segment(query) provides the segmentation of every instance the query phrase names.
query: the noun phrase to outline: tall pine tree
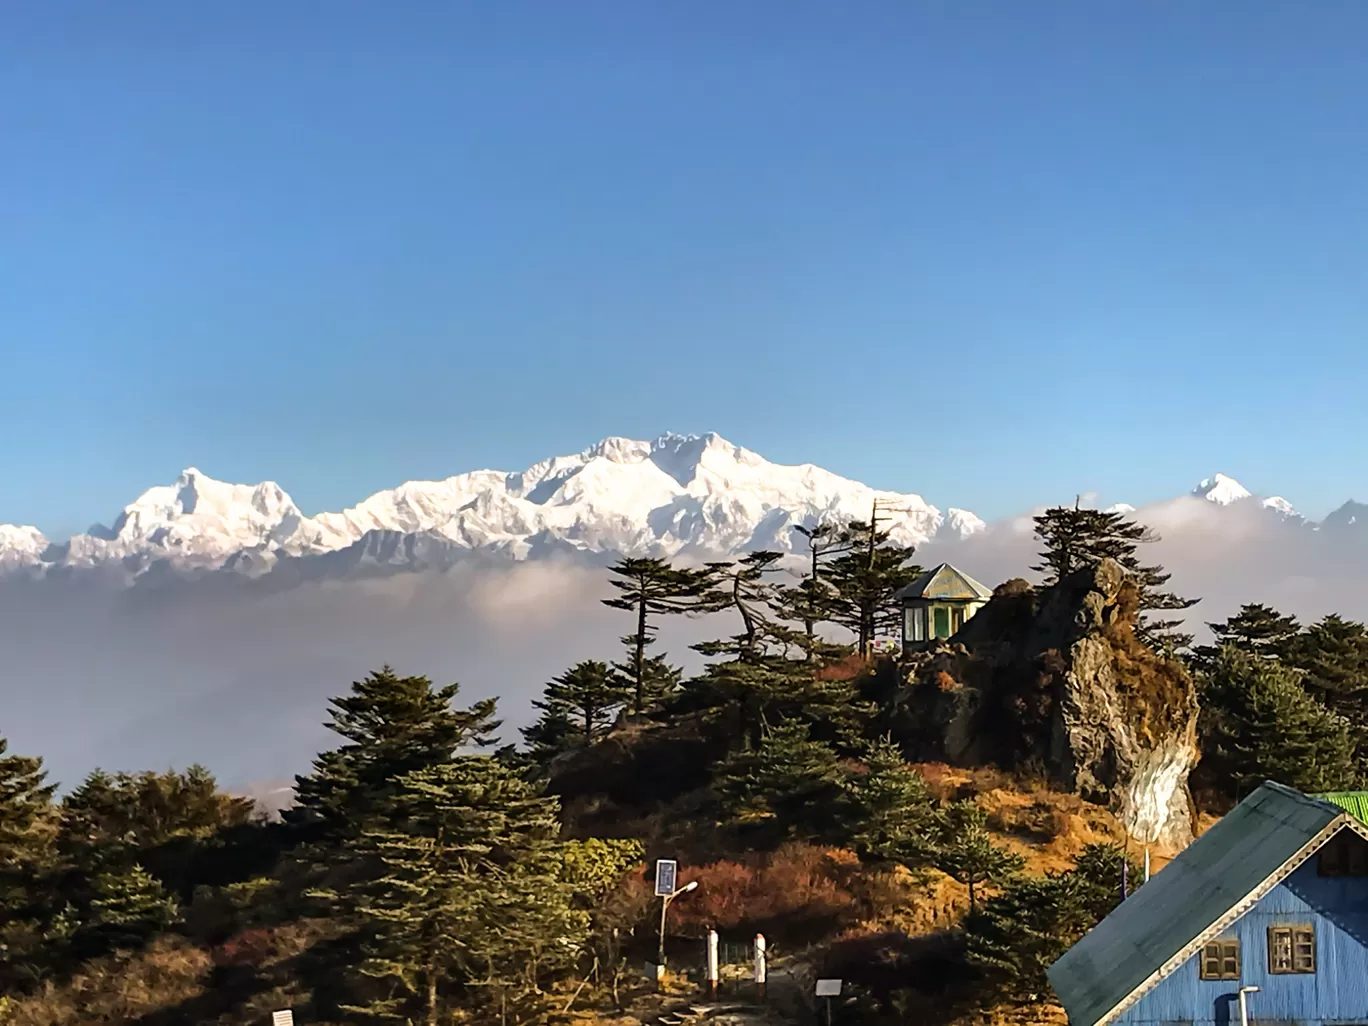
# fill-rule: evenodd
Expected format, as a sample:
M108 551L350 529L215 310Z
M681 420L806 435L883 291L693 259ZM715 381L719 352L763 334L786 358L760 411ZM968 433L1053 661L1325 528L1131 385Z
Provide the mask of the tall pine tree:
M787 720L768 729L758 749L734 754L719 767L715 787L729 817L762 843L776 844L789 839L837 841L845 815L843 804L845 772L831 746L811 738L809 724L800 720Z
M1001 883L1019 871L1024 866L1024 859L1019 855L994 843L987 830L987 813L971 799L953 802L943 811L936 862L938 868L968 888L968 896L971 910L976 906L979 887L985 884Z
M633 711L640 714L658 698L652 691L651 669L647 649L653 643L656 627L651 618L661 615L697 614L712 584L711 575L708 570L678 568L659 558L623 558L609 568L614 577L609 583L620 593L617 597L601 600L609 607L634 613L636 620L635 631L622 639L630 652L625 669L633 684Z
M900 863L912 870L926 865L934 858L937 847L939 820L937 804L924 779L906 763L902 752L889 735L866 744L863 752L864 772L851 774L845 782L849 845L863 858Z
M456 683L438 688L425 676L400 676L387 666L352 685L350 694L331 700L331 720L326 726L346 740L340 747L317 756L311 773L297 778L295 806L284 813L286 820L314 837L352 837L388 804L399 776L450 761L464 746L487 746L499 724L495 717L496 700L485 698L464 709L452 706L460 687Z
M1368 745L1368 628L1363 624L1331 614L1310 627L1286 645L1285 660L1304 672L1304 687L1329 708L1350 722L1361 751Z
M1127 571L1139 590L1141 616L1136 635L1151 645L1173 651L1187 648L1193 636L1180 630L1181 621L1155 618L1154 613L1184 610L1195 605L1199 600L1182 598L1164 588L1171 576L1160 567L1141 564L1137 554L1139 545L1160 540L1157 534L1127 518L1121 512L1083 508L1076 503L1074 507L1054 507L1035 517L1035 535L1042 544L1041 562L1032 568L1042 574L1046 585L1053 585L1079 569L1095 566L1107 558L1113 559Z
M870 522L851 522L840 535L845 551L828 565L826 579L836 592L829 618L855 635L857 652L863 657L869 656L877 639L898 633L903 612L895 598L896 593L920 574L922 568L909 564L915 548L892 542L890 532L879 528L879 507L876 503Z
M46 860L50 841L49 821L52 815L52 798L56 787L47 783L41 758L8 754L8 741L0 736L0 922L30 903L32 879L40 864Z

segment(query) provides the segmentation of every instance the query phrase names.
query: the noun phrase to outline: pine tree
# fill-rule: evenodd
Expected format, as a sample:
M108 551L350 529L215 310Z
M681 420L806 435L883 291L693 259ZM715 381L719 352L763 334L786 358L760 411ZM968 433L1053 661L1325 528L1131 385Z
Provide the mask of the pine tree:
M1193 607L1199 600L1183 598L1163 589L1171 576L1160 567L1142 565L1137 554L1138 545L1160 541L1158 535L1119 512L1082 508L1076 503L1074 507L1054 507L1035 517L1035 534L1044 546L1040 563L1031 568L1043 574L1046 586L1055 584L1077 570L1095 566L1105 559L1113 559L1127 571L1139 590L1141 618L1136 635L1149 644L1172 651L1186 648L1191 642L1191 635L1180 631L1181 620L1153 620L1153 612L1182 610Z
M935 855L939 823L935 799L921 775L907 765L902 752L888 735L865 745L863 756L865 773L851 775L845 783L849 821L849 844L861 857L896 862L913 869L929 864Z
M963 922L967 945L967 960L985 973L992 990L1021 999L1039 1000L1050 992L1045 970L1121 902L1123 864L1129 893L1141 884L1140 870L1118 845L1090 844L1080 853L1072 870L1039 877L1018 878L970 912Z
M834 840L844 817L842 802L845 773L833 748L810 737L810 725L800 720L788 720L767 729L758 750L734 754L720 765L715 786L727 814L746 829L775 843L789 838L804 837L816 840Z
M819 658L821 647L816 630L819 625L831 621L838 596L834 587L826 578L826 568L831 561L849 550L851 544L838 524L826 520L811 527L797 525L792 529L805 539L809 568L798 585L779 588L775 605L781 618L801 623L803 634L802 646L809 660Z
M359 843L383 864L383 872L343 890L318 892L340 914L359 926L363 939L359 975L382 982L381 996L349 1007L349 1011L379 1018L439 1023L453 1000L462 995L469 1001L480 988L502 992L536 986L541 971L572 961L581 949L588 916L570 909L570 888L560 880L563 865L557 842L557 806L496 760L480 756L460 756L444 763L411 772L400 777L390 798L394 810L385 829L367 832Z
M1329 708L1349 721L1353 728L1360 750L1368 743L1368 629L1363 624L1330 614L1287 643L1285 659L1305 674L1303 683L1309 692Z
M463 746L487 747L500 723L495 719L496 699L483 699L464 709L451 706L460 688L456 683L437 689L426 676L400 677L388 666L353 684L350 694L331 700L330 730L347 740L339 748L319 754L309 775L297 777L296 805L284 813L287 822L308 829L312 836L353 837L374 813L385 807L399 777L407 773L450 761Z
M608 607L636 613L636 630L622 639L629 650L627 669L633 684L633 711L640 714L652 703L646 649L654 640L655 625L651 621L652 616L699 613L702 600L712 585L709 571L677 568L664 560L655 558L623 558L608 569L616 577L608 582L621 594L617 597L602 600Z
M89 916L77 931L78 942L90 950L137 947L180 920L180 910L174 898L168 895L158 880L139 865L135 864L125 869L104 873L95 878Z
M1301 629L1295 617L1282 615L1267 605L1250 603L1241 606L1239 612L1220 623L1206 623L1214 637L1214 644L1199 646L1194 649L1195 663L1200 667L1210 669L1214 664L1222 646L1229 644L1251 655L1273 658L1287 656Z
M1040 1001L1051 992L1045 970L1095 925L1080 880L1071 873L1017 879L970 911L963 921L967 961L984 973L991 991L1024 1002Z
M855 635L857 652L863 657L869 656L877 639L898 633L903 615L895 596L900 589L914 580L922 572L920 567L908 564L915 547L892 543L889 531L879 529L879 508L876 503L870 522L852 522L842 532L841 539L845 552L830 562L825 580L835 589L829 618Z
M0 736L0 921L30 903L34 875L40 863L45 861L50 837L45 827L50 816L55 785L47 785L41 758L8 754L8 741Z
M984 884L998 883L1012 876L1024 866L1024 858L995 844L986 829L987 813L972 800L961 800L951 804L943 812L935 866L957 881L967 886L970 908L975 908L978 888Z
M742 657L758 654L766 640L774 631L770 611L779 599L778 587L769 579L781 569L777 564L784 558L782 553L762 550L749 553L737 561L707 564L711 584L699 599L699 610L711 613L735 610L741 621L742 631L737 637Z
M1221 648L1213 668L1203 682L1204 765L1207 775L1222 783L1231 797L1241 798L1268 778L1307 792L1352 789L1359 781L1351 724L1322 705L1302 687L1302 673L1275 660L1248 654L1228 644Z
M591 743L611 724L613 715L628 699L628 688L607 663L585 659L548 683L542 701L534 701L533 705L555 716L564 715L576 724L578 735L585 744Z

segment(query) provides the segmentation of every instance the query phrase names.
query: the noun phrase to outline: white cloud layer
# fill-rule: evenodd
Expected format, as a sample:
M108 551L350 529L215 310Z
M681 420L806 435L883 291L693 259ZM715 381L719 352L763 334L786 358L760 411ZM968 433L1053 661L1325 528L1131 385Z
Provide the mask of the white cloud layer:
M197 586L162 595L110 592L75 582L0 585L0 735L9 736L12 750L45 755L56 778L70 786L96 765L111 769L165 768L203 761L229 785L284 779L307 766L314 752L332 742L324 727L327 700L382 663L444 683L459 680L467 700L497 694L510 740L530 716L530 702L545 681L580 658L616 658L629 618L600 604L610 592L604 571L555 561L305 585L267 595L243 581ZM1368 618L1368 532L1319 532L1284 522L1253 504L1224 507L1184 497L1136 513L1164 537L1147 551L1172 571L1175 591L1204 599L1193 611L1196 622L1225 618L1243 602L1262 601L1309 620L1334 611L1358 620ZM1037 548L1027 513L967 539L929 544L917 557L925 565L948 559L988 585L1029 573ZM668 624L661 643L679 663L704 626L686 621Z

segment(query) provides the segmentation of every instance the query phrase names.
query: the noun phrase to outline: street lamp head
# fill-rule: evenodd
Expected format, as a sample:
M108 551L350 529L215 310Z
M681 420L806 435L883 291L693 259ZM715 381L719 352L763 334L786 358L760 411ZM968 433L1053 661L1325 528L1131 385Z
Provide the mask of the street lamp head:
M1258 986L1246 986L1241 988L1241 993L1253 993L1260 992L1261 988Z
M698 880L688 882L681 890L681 893L694 890L698 885Z

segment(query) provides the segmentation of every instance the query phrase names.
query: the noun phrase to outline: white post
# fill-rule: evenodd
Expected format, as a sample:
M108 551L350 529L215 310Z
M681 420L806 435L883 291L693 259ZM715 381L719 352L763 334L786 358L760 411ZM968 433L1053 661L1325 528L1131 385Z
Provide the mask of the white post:
M707 976L709 999L717 998L719 973L718 936L716 930L710 928L707 935Z
M1248 986L1240 988L1238 996L1240 1012L1241 1026L1248 1026L1248 1021L1246 999L1246 994L1257 992L1261 989L1256 986Z
M767 973L766 950L766 942L763 934L756 933L754 941L754 971L758 997L763 1000L765 994Z
M1148 882L1150 878L1151 868L1150 849L1146 846L1144 853L1144 881Z

